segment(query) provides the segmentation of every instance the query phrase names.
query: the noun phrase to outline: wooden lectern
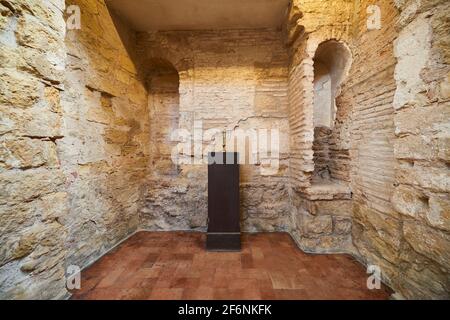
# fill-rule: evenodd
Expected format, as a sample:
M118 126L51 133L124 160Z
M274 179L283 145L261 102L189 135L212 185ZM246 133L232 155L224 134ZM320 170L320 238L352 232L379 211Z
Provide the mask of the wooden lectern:
M211 152L208 158L209 162L208 169L208 225L206 246L207 250L216 251L239 251L241 248L240 233L240 205L239 182L239 174L238 153L224 152Z

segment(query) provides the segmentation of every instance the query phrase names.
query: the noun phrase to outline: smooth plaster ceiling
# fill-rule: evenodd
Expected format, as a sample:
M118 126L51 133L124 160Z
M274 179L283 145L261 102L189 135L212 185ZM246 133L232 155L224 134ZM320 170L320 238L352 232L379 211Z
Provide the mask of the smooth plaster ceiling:
M239 29L262 28L276 28L281 26L287 10L289 0L107 0L108 6L111 9L118 15L130 23L133 28L137 31L168 30L190 30L213 29Z

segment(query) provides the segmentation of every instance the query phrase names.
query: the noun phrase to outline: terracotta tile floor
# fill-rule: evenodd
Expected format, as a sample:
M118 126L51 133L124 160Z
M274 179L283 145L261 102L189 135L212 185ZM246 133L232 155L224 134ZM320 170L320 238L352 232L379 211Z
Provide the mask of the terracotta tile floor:
M384 285L381 290L367 290L366 285L367 276L364 267L351 257L346 255L312 255L303 253L295 244L288 234L278 233L242 234L243 247L241 252L231 253L224 252L218 253L205 251L204 247L205 235L201 233L175 232L140 232L130 238L87 269L82 274L81 290L73 292L72 299L242 299L250 300L255 299L387 299L391 293Z

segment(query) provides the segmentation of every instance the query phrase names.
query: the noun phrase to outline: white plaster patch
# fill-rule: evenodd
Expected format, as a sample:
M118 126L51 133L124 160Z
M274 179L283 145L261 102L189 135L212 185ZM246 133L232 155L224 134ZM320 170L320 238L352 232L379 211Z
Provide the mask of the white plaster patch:
M17 26L17 19L16 17L12 17L8 19L8 23L0 34L0 44L11 48L15 48L17 47L17 43L15 33Z
M399 109L409 104L414 106L414 101L417 94L425 90L425 85L420 75L426 64L429 58L431 46L431 28L429 20L422 16L417 18L401 32L394 44L394 53L398 61L395 71L395 79L397 83L397 89L395 93L393 105L395 109Z

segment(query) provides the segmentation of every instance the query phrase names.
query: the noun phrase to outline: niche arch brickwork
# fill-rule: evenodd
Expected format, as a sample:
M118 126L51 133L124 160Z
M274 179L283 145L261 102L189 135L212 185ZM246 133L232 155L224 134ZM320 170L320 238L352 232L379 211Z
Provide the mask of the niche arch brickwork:
M335 40L329 40L323 42L318 46L314 56L314 95L313 112L314 134L313 150L314 154L314 172L312 178L312 184L319 183L340 183L349 181L349 163L350 161L348 136L344 135L348 131L343 128L348 121L349 113L338 109L339 105L336 99L340 94L340 89L348 74L351 64L351 54L350 50L343 42Z

